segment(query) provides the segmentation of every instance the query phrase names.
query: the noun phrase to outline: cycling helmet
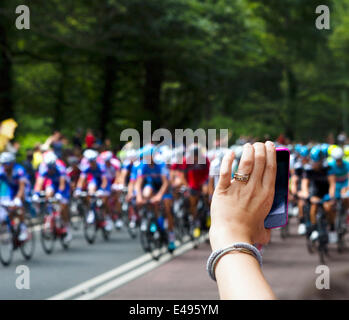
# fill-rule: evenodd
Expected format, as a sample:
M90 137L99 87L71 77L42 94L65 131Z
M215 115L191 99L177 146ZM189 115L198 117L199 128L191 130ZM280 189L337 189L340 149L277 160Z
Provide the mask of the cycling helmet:
M113 157L113 153L110 151L104 151L106 152L101 153L101 157L103 160L103 161L107 162L105 161L110 161Z
M296 153L300 154L300 153L302 146L301 144L296 144L294 149Z
M230 150L226 148L220 148L218 151L217 149L216 158L218 158L220 162L221 162L226 153Z
M15 155L13 153L9 152L3 152L2 154L1 152L0 159L0 163L3 164L9 164L15 162Z
M323 156L327 157L328 155L328 153L329 145L325 143L321 145L321 150L323 154Z
M156 147L154 145L150 144L145 146L140 150L140 155L141 157L150 156L154 154L156 150Z
M344 146L344 153L345 157L349 157L349 145L345 145L347 146Z
M240 160L241 157L243 152L243 146L237 146L234 151L235 155L235 159Z
M211 161L216 157L218 152L214 149L210 149L209 151L208 149L207 155L209 160Z
M52 152L46 152L48 153L44 154L43 160L46 165L50 167L55 165L58 158L57 157L55 153L51 151Z
M343 158L344 154L343 149L339 147L338 147L334 149L333 149L331 153L332 158L335 160L339 160Z
M135 149L131 149L126 152L126 157L128 160L133 161L137 159L138 153Z
M328 151L328 155L331 156L332 156L332 151L337 148L339 147L336 145L331 145L330 147L329 145Z
M307 146L301 146L299 153L301 156L302 157L307 157L309 154L309 150Z
M98 152L94 150L90 149L88 149L84 151L83 156L89 161L94 161L96 160L98 156Z
M312 161L317 162L321 160L322 158L322 156L321 147L317 146L315 146L311 149L310 153L310 157Z

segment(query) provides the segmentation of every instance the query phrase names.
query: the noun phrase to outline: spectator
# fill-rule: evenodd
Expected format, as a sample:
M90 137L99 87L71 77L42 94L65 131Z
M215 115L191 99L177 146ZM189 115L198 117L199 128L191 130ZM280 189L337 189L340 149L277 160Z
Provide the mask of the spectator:
M29 180L32 186L34 185L35 181L35 172L32 162L33 164L33 155L34 153L32 149L28 149L26 152L26 158L23 163L23 167L24 167L28 175Z
M85 142L86 146L88 149L93 148L96 141L96 139L94 135L92 130L90 129L88 129L85 137Z
M77 148L81 149L82 147L82 138L81 129L77 129L72 139L72 143L75 148Z
M281 133L277 139L277 142L282 145L286 145L286 139L283 133Z
M239 166L238 172L248 176L247 183L236 180L231 180L231 169L235 154L229 152L224 156L221 167L219 180L213 196L211 207L211 217L210 240L211 246L214 251L222 249L235 243L243 242L249 246L256 243L265 244L270 240L270 230L264 229L264 220L271 208L273 202L276 173L276 152L274 144L269 141L265 143L245 144ZM221 299L275 299L273 292L266 280L257 259L249 254L231 250L219 259L215 269L215 275Z
M36 144L34 148L33 156L32 165L36 171L42 161L42 153L41 146L40 144Z
M50 145L52 148L54 152L59 159L62 159L63 155L63 149L65 144L65 140L62 134L58 131L57 131L53 134L52 139Z

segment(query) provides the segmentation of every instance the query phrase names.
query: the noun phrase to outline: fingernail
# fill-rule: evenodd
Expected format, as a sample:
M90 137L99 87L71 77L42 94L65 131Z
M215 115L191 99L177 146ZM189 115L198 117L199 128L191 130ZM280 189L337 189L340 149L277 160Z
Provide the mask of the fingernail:
M267 141L266 144L268 144L273 147L274 147L274 143L271 141Z

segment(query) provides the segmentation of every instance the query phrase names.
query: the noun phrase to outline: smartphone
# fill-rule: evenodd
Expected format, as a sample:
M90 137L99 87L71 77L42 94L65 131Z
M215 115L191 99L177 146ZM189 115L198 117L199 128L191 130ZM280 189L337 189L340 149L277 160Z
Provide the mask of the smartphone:
M271 209L264 222L265 228L269 229L286 226L288 219L288 204L289 182L289 171L290 153L287 148L276 148L277 166L277 170L275 186L275 192L273 204Z

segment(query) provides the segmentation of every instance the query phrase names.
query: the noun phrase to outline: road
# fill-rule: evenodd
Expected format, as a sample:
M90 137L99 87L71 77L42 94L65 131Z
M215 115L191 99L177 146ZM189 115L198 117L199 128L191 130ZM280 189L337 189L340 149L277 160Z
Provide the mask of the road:
M119 232L115 231L111 234L111 239L106 243L102 238L102 234L98 234L96 241L93 245L88 245L81 230L75 232L71 247L67 250L62 249L59 242L56 243L54 252L50 255L45 254L42 249L38 236L37 238L35 251L33 259L29 261L25 261L18 250L14 254L14 259L11 265L7 267L0 266L0 299L44 299L48 298L83 282L119 266L144 254L140 246L138 239L132 240L128 234L124 231ZM15 268L19 265L25 265L29 267L30 273L30 290L18 290L15 285L18 275Z
M310 255L307 251L305 244L305 238L296 234L297 225L295 219L290 219L290 230L291 236L285 239L280 238L280 230L273 230L270 243L263 248L263 271L275 294L280 299L318 299L326 292L326 298L349 299L349 281L345 281L340 289L335 284L336 275L344 270L349 271L349 250L342 254L337 253L335 245L330 245L330 256L326 262L330 271L330 290L316 290L315 279L321 275L316 273L316 269L319 265L319 259L317 254ZM209 278L205 269L206 260L210 253L210 246L204 242L197 250L192 250L152 271L116 290L112 291L100 298L104 300L119 299L134 299L138 300L149 299L159 300L168 299L176 300L213 299L219 299L216 283ZM347 234L346 240L348 248L349 238ZM337 279L337 284L342 281Z
M0 299L45 299L49 298L60 299L176 299L219 299L216 285L208 276L205 269L206 260L210 252L210 246L204 242L195 251L189 242L177 250L175 256L167 254L158 262L152 261L149 255L145 255L141 249L138 239L132 240L125 231L114 231L109 242L105 242L100 234L94 245L88 245L85 240L81 231L75 233L71 248L65 252L57 242L54 252L48 256L42 251L40 242L38 241L33 261L24 261L19 252L15 252L14 262L8 267L0 267ZM310 255L306 250L304 237L295 236L296 226L294 218L291 222L291 237L284 240L280 238L280 230L273 230L271 242L268 246L264 247L263 257L264 261L263 271L278 298L283 299L294 299L309 298L309 294L305 293L306 288L314 291L316 275L315 270L319 264L317 254ZM328 260L331 276L341 271L349 268L349 252L338 254L332 245L330 251L331 256ZM18 290L15 285L18 276L15 272L16 266L26 264L30 269L30 290ZM343 298L349 299L349 281L347 293L343 293ZM319 298L313 294L310 298Z

